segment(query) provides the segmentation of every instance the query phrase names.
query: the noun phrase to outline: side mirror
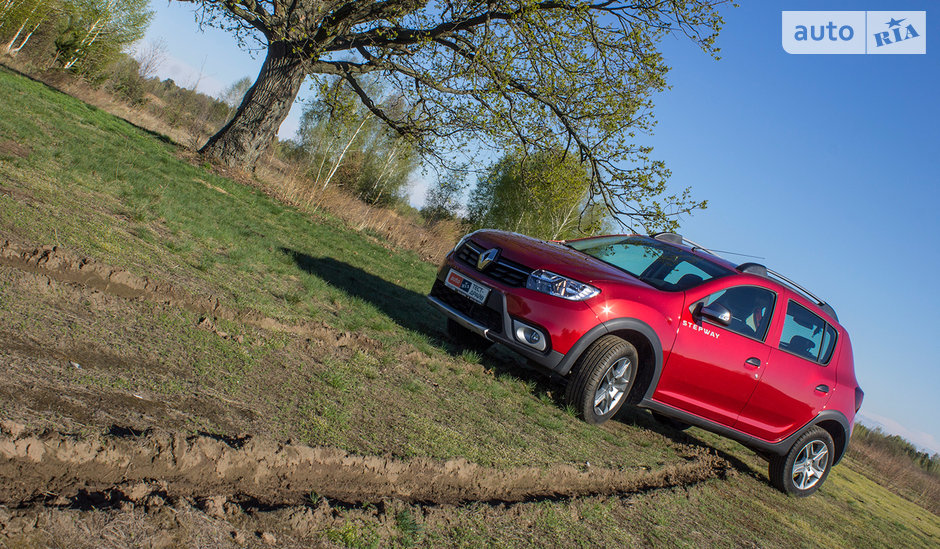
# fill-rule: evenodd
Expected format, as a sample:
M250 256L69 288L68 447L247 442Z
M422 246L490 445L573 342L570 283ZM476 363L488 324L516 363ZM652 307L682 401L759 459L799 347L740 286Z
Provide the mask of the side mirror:
M732 317L731 313L724 305L713 303L706 306L699 305L696 309L697 316L703 317L723 326L727 326L730 324Z

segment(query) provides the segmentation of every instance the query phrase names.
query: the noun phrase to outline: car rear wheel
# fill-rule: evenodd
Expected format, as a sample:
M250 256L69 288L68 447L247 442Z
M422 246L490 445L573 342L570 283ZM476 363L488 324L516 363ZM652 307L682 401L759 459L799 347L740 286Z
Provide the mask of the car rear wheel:
M772 484L781 491L799 497L809 496L817 490L824 482L828 475L831 468L834 456L834 446L833 439L827 431L817 426L812 428L799 438L791 448L788 453L782 456L771 456L769 467L769 477Z
M566 396L568 401L587 423L600 424L613 417L626 401L636 379L638 360L637 352L633 345L617 336L606 335L594 342L581 356L575 366L575 372L569 382Z

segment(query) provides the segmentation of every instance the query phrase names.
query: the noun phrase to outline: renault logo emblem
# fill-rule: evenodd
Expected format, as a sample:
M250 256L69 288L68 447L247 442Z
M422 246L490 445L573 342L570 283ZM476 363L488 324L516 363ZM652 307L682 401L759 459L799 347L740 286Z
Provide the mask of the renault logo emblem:
M496 261L499 255L500 250L497 248L492 248L482 253L479 257L476 265L478 270L482 271L486 269L492 262Z

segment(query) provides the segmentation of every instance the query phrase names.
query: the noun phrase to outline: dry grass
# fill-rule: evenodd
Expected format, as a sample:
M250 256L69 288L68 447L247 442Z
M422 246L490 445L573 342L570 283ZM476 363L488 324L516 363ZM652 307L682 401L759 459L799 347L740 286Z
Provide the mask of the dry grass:
M940 515L940 476L928 472L916 466L908 456L897 454L876 446L856 437L852 441L849 456L858 462L860 472L870 479L935 514Z
M253 174L262 185L264 190L278 199L312 214L322 210L343 220L347 226L385 242L389 248L404 248L417 252L423 259L434 262L440 262L467 228L456 222L439 222L427 227L401 215L391 209L371 206L335 187L316 188L311 181L302 177L300 168L285 163L266 154Z

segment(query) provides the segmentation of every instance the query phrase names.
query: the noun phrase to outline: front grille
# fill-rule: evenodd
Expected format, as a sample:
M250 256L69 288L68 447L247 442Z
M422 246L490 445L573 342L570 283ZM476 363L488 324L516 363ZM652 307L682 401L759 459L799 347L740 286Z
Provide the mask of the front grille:
M485 305L478 304L449 288L441 280L436 280L432 288L430 295L469 318L486 327L499 333L503 332L503 324L502 301L493 290Z
M525 286L527 280L533 269L500 257L483 271L477 269L477 262L484 249L471 241L467 241L457 250L456 255L457 260L478 272L483 272L489 277L499 281L509 286L518 287Z

